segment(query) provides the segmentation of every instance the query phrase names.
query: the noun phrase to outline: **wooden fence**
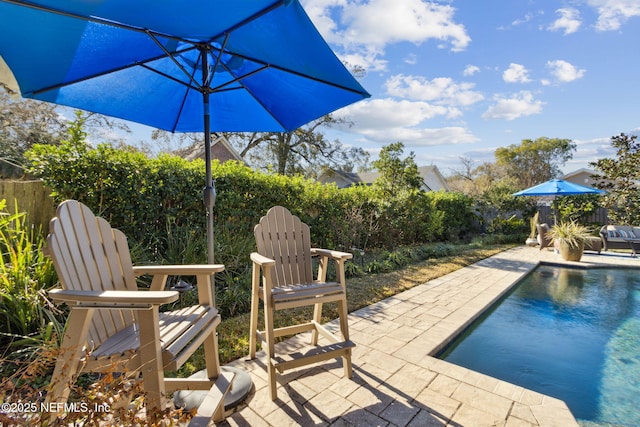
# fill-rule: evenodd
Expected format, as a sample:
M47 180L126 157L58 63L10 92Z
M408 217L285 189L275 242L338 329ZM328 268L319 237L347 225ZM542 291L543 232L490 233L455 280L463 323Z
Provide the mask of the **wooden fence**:
M604 225L608 224L608 210L604 208L598 208L595 212L585 219L584 223L589 224L597 224ZM555 223L551 206L540 205L536 208L540 214L538 221L540 223L546 223L552 225Z
M42 225L43 233L47 233L49 221L55 214L55 204L53 200L49 195L50 192L40 180L28 181L0 180L0 200L5 199L7 202L7 210L13 213L17 202L18 211L27 213L27 221L37 227Z

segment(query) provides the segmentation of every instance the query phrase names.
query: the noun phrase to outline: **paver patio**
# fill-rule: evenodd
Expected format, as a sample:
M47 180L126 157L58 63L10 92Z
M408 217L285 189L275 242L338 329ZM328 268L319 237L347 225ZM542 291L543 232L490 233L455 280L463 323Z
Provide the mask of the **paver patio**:
M357 345L353 353L353 379L344 378L340 361L287 371L279 382L278 399L273 403L269 398L265 365L265 352L259 352L255 360L236 360L231 365L250 373L255 389L245 402L234 410L222 424L232 426L410 426L504 426L511 427L548 426L569 427L578 425L564 402L432 357L489 306L498 299L540 262L586 266L605 264L640 267L640 259L624 254L603 253L599 255L586 252L580 263L565 263L555 252L522 246L502 253L418 286L349 315L351 338ZM277 344L296 348L305 346L307 340L296 338Z

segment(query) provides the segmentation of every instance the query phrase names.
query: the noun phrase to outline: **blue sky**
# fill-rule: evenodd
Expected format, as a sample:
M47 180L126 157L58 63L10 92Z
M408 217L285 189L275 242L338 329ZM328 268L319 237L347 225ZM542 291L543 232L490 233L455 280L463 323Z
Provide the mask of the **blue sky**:
M340 110L336 114L353 122L352 128L326 133L346 144L364 147L375 159L381 147L397 141L405 143L405 152L414 151L419 166L434 164L446 175L461 167L460 156L473 159L477 165L494 159L493 154L496 148L543 136L572 139L578 146L574 158L563 169L568 172L587 166L589 161L613 155L610 145L610 136L640 131L639 70L640 0L481 0L422 1L418 0L302 0L303 6L324 37L342 60L364 67L366 74L361 83L372 94L371 98Z

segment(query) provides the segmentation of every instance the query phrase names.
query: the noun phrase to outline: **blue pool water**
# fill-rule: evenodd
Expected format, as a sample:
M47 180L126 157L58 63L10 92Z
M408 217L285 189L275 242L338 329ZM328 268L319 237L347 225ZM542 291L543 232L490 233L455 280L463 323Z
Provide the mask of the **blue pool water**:
M438 357L445 360L565 401L577 419L598 423L625 426L640 426L640 270L628 269L572 269L549 266L538 266L500 303L481 318Z

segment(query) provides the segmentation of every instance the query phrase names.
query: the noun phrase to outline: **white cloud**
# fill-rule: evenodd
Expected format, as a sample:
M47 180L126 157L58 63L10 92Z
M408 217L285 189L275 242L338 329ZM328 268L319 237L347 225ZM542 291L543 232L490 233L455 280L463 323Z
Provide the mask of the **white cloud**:
M584 69L580 69L568 62L563 60L555 60L547 62L547 68L549 68L551 73L557 82L564 83L571 82L578 79L582 78L587 71Z
M472 90L475 84L466 82L456 83L450 78L441 77L430 80L420 76L408 76L400 74L390 77L385 83L385 87L388 94L392 96L422 101L432 101L439 105L460 106L466 106L471 105L484 99L484 96L479 92Z
M508 69L503 72L503 80L508 83L526 83L531 81L528 76L528 71L522 64L511 63Z
M617 30L630 18L640 16L640 2L637 0L587 0L587 4L597 10L599 16L596 25L596 29L599 31L604 31Z
M580 16L580 12L576 9L572 8L561 8L555 12L561 16L547 28L552 31L556 31L561 30L566 35L576 32L579 28L581 24Z
M418 45L433 39L454 51L463 51L471 41L463 24L456 23L454 19L455 8L450 6L429 1L411 0L303 0L303 7L326 40L333 45L342 47L345 52L342 57L349 55L358 57L362 62L357 63L369 70L383 70L387 63L381 62L376 58L384 55L387 46L394 43L409 42Z
M577 169L584 168L594 169L589 163L602 158L610 158L615 157L615 149L611 145L609 136L587 140L573 140L576 144L576 150L571 160L569 160L564 168L565 172L569 172Z
M478 138L473 135L468 129L461 127L446 127L442 128L388 128L380 130L363 130L359 132L366 136L369 141L384 144L397 141L401 141L410 148L417 147L471 143L478 141Z
M383 47L391 43L403 41L413 42L418 44L430 39L434 39L451 42L452 50L463 50L469 44L470 40L463 25L454 23L453 16L455 11L453 7L432 2L417 0L371 0L367 2L348 2L344 6L344 10L341 23L347 27L343 33L344 37L349 44L362 44Z
M344 108L335 113L336 116L344 117L355 123L354 128L377 129L379 130L388 127L406 127L415 126L424 121L439 116L447 115L451 110L443 106L439 106L420 101L416 102L407 100L397 100L389 98L378 98L369 100L362 101Z
M417 62L417 57L415 54L411 53L412 54L409 54L405 57L404 62L410 65L415 65Z
M515 27L526 24L540 16L544 15L544 11L542 10L531 12L527 12L523 18L516 19L506 26L500 26L496 29L501 30L508 30Z
M543 104L543 101L535 100L532 93L528 91L521 91L508 98L497 96L493 99L497 102L490 107L482 116L483 119L500 119L513 120L525 116L541 113Z
M529 12L524 17L524 18L514 20L511 24L511 26L517 26L521 25L530 21L534 18L535 15L533 13Z
M463 72L463 75L466 76L471 76L479 72L480 70L481 69L477 66L473 65L467 65Z
M381 71L386 70L388 61L379 58L379 53L373 52L355 52L353 53L340 55L341 60L349 65L358 66L368 71Z
M429 128L418 127L423 122L438 116L451 115L452 109L446 107L433 105L422 101L397 100L389 98L362 101L344 108L333 114L337 117L343 117L352 122L353 126L340 130L364 136L369 141L379 143L386 143L400 141L407 143L430 145L445 143L465 143L474 142L478 139L466 129L461 127Z

